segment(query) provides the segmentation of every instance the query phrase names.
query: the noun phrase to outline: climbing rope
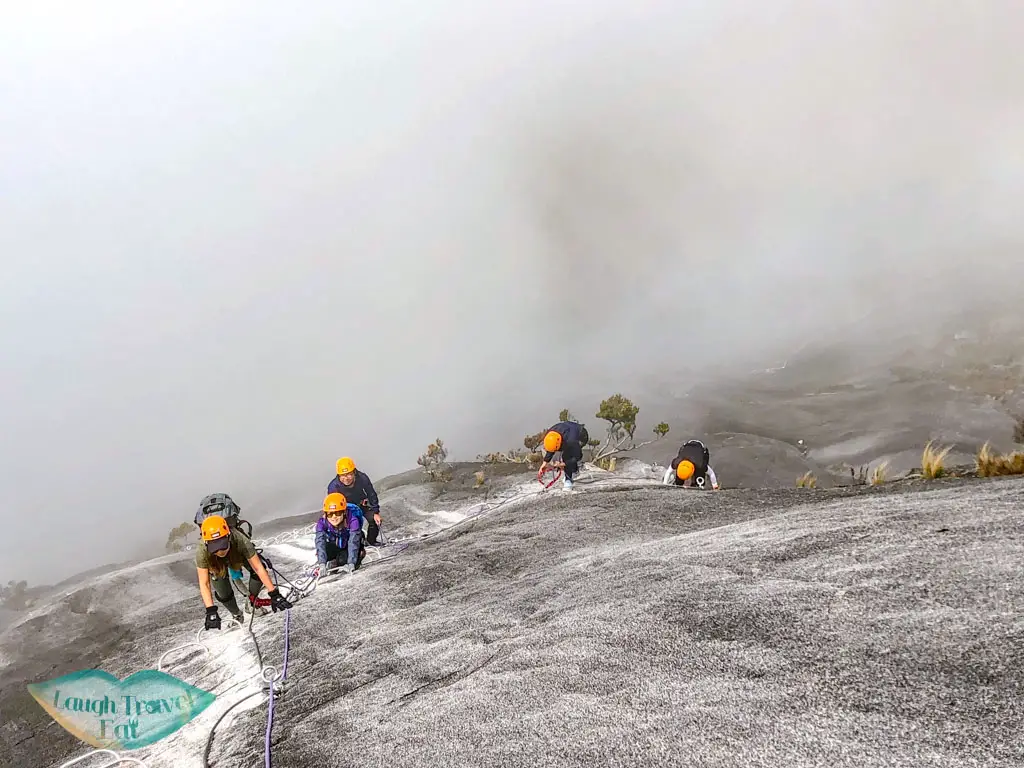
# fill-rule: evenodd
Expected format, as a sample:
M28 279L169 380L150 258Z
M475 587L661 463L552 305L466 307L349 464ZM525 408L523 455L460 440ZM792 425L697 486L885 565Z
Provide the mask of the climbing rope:
M390 547L431 538L513 502L526 499L541 491L515 486L504 491L493 499L484 501L469 507L470 512L462 520L432 532L388 539L385 546ZM283 532L271 537L252 540L260 547L266 547L290 543L315 534L316 522L290 531ZM559 473L554 481L561 477L561 469L557 469ZM551 487L552 483L544 489Z
M99 755L106 755L112 757L111 761L103 763L93 768L111 768L126 764L140 766L144 768L146 764L137 759L127 756L119 756L116 752L106 749L99 749L87 753L81 756L63 764L62 768L68 768L89 758Z
M283 664L280 673L273 665L264 665L261 648L252 627L257 607L252 605L248 626L232 617L220 631L225 635L237 629L252 639L260 671L243 677L218 694L220 696L258 676L269 691L267 725L265 735L265 768L271 768L272 751L271 745L276 687L283 693L286 685L290 638L290 609L285 610ZM382 548L395 548L395 553L370 562L391 559L413 543L433 538L486 515L503 506L529 498L550 489L562 476L562 470L558 467L554 479L546 483L539 472L537 479L543 488L513 487L495 497L470 507L469 512L462 520L432 532L385 540L381 531ZM293 603L312 594L324 577L340 571L341 567L321 570L318 566L308 567L301 577L293 581L283 574L265 557L268 572L276 576L275 587L287 589L286 598ZM208 657L197 678L197 683L205 677L205 670L223 659L212 659L210 647L203 641L207 630L199 628L193 640L171 648L161 654L157 662L157 669L163 671L169 655L191 648ZM92 750L63 764L58 768L71 768L87 759L101 755L109 757L109 761L89 768L115 768L126 765L149 768L143 760L106 749ZM264 693L262 686L258 691L248 693L225 710L211 727L205 746L202 759L203 768L210 768L209 756L217 728L232 711L245 702ZM260 549L297 540L315 534L315 523L258 541ZM590 478L588 484L601 482Z
M270 735L274 690L274 683L283 683L287 673L287 663L289 643L290 609L286 610L285 623L285 658L283 671L279 673L273 665L264 665L262 652L252 627L256 612L254 605L247 626L232 617L220 631L225 634L235 629L244 630L244 634L253 640L259 671L243 677L216 695L220 696L258 676L264 684L270 687L270 710L268 723L265 758L267 768L270 766ZM112 768L123 765L132 765L141 768L149 768L141 759L117 753L108 749L93 750L62 764L59 768L70 768L88 759L101 755L109 757L109 761L89 768ZM196 631L195 640L170 648L161 654L157 662L157 670L163 671L174 662L167 663L168 656L186 649L198 649L201 655L211 656L211 649L202 639L207 630L202 628ZM263 687L257 691L251 692L237 701L222 713L209 732L202 758L204 768L210 768L209 756L217 726L240 704L264 693ZM216 661L209 657L207 661L199 670L194 684L198 684L205 676L205 671ZM289 594L296 600L305 595L302 591L296 590ZM271 569L279 579L288 580L272 565ZM215 660L223 663L223 657Z
M537 480L545 489L545 490L550 488L561 479L563 472L561 468L559 467L548 466L547 468L539 470L537 476ZM551 474L552 478L549 482L545 482L544 477L547 474Z
M274 675L267 681L266 670L274 668L264 668L264 678L269 684L269 696L268 715L265 742L265 768L271 768L271 737L273 725L275 682L284 683L287 677L289 642L290 608L285 613L284 640L284 656L283 669L280 676Z

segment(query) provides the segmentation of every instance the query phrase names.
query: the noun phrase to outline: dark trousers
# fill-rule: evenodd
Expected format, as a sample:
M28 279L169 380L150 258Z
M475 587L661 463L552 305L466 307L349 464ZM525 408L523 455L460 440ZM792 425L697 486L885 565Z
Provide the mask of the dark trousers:
M358 565L365 551L361 545L362 536L361 531L350 532L344 549L337 545L331 542L326 542L326 554L328 559L327 563L328 567L334 567L346 564Z
M221 578L211 578L214 593L217 600L226 607L234 617L242 613L236 600L229 573L225 573ZM249 573L249 596L257 596L263 587L262 583L247 562L244 567Z
M571 481L579 473L579 464L583 458L583 454L582 445L576 444L567 444L562 451L562 460L565 464L564 471L564 476Z
M376 544L379 533L379 527L374 517L374 514L370 512L366 512L365 514L367 522L367 529L365 543L371 545Z

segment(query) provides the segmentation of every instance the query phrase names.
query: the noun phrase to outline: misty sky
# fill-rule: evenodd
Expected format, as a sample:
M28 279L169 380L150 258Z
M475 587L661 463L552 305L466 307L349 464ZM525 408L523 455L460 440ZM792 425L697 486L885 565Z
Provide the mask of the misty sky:
M1024 59L1024 6L1018 0L843 2L363 2L300 3L32 2L5 9L0 26L0 332L2 420L0 577L46 582L151 549L210 492L224 491L258 514L301 512L319 502L338 455L349 454L374 477L410 468L431 438L443 436L458 459L513 446L568 405L588 416L600 397L661 375L699 377L774 362L801 344L870 337L953 312L1020 298L1024 264Z

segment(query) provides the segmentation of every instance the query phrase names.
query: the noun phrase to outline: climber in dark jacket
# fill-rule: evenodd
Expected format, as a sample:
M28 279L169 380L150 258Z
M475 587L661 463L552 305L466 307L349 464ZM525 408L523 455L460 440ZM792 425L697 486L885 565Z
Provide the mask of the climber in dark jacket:
M378 497L370 478L363 472L358 470L350 457L343 457L337 460L336 476L329 482L327 493L342 493L349 502L360 506L367 522L365 542L366 546L379 546L378 542L379 528L382 522Z
M572 480L578 474L579 466L583 459L583 448L589 441L589 435L584 425L573 421L563 421L554 425L546 432L543 442L544 453L540 471L543 472L549 465L564 468L564 486L565 490L571 490L573 485ZM561 452L561 462L551 461L557 452Z
M716 475L710 463L710 450L699 440L690 440L683 444L667 469L662 484L696 488L704 490L709 482L713 490L719 490L720 486Z

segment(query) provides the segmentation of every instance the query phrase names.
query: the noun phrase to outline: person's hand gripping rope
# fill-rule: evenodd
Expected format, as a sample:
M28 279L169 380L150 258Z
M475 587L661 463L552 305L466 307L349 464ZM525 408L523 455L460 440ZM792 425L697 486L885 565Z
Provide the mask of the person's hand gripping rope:
M271 607L274 612L276 612L290 609L294 606L289 601L280 594L279 589L276 588L268 592L268 598L259 598L254 595L249 596L250 603L254 607Z

